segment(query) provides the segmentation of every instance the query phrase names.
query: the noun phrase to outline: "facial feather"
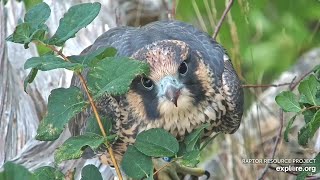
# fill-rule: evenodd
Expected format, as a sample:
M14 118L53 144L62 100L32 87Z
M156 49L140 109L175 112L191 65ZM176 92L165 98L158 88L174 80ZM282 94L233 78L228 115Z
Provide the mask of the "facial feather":
M133 58L141 60L145 60L150 66L150 73L149 78L155 82L159 82L162 78L166 76L171 75L175 76L179 67L180 63L187 58L189 47L184 42L175 40L164 40L166 41L161 41L153 43L143 48L132 55Z
M136 119L141 119L145 124L144 130L157 127L166 129L171 133L180 137L184 137L185 133L189 133L195 128L204 123L210 122L216 125L220 123L220 121L214 122L218 119L226 112L220 101L224 98L219 94L219 90L214 87L215 81L212 70L204 63L201 55L198 51L194 51L193 58L190 62L190 76L184 77L186 80L186 84L181 88L179 97L177 101L178 106L171 102L165 97L159 97L156 92L151 97L150 92L146 91L138 93L133 90L130 90L127 96L131 109ZM149 77L155 85L165 77L170 76L174 76L179 80L179 75L178 68L183 61L189 58L191 49L184 42L173 40L164 40L146 46L138 51L132 56L133 58L145 61L150 65L151 71ZM147 115L153 108L159 115L152 119ZM206 98L196 102L196 98L199 98L199 93ZM146 102L153 102L153 99L157 99L157 104L152 104ZM214 102L216 97L219 102ZM189 87L197 87L198 88L191 88Z

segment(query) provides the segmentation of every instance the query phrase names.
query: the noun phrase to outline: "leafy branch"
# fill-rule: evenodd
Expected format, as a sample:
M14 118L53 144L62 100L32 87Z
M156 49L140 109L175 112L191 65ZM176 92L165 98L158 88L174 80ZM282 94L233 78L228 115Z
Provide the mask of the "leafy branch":
M75 72L76 74L79 78L82 86L89 100L90 104L92 108L96 119L103 137L107 137L107 134L103 126L101 119L94 101L88 89L85 78L84 78L80 72ZM117 174L120 180L123 180L120 169L114 155L113 150L110 145L107 139L105 138L106 141L104 143L106 144L108 153L110 154L111 159L113 163ZM44 44L48 47L55 52L65 60L65 61L70 62L70 60L61 52L63 51L58 50L54 47L50 45Z
M38 70L46 71L58 68L65 68L74 71L79 78L80 82L89 101L85 101L80 89L76 87L71 87L66 89L62 88L56 89L52 91L48 101L48 112L45 118L41 122L38 128L36 137L38 140L49 141L57 139L62 132L66 123L90 104L96 119L102 135L89 133L75 137L69 138L63 145L59 147L55 153L55 161L59 163L64 160L80 158L83 152L83 147L88 146L96 150L102 144L106 144L107 148L117 172L119 179L122 179L121 171L116 161L108 140L108 135L105 130L103 125L93 98L92 93L98 98L104 93L119 94L124 92L129 89L129 86L132 80L136 75L149 72L146 64L132 60L128 58L122 58L122 61L128 61L133 69L122 78L127 78L122 82L121 87L112 87L116 90L105 89L98 93L89 89L98 89L92 83L88 85L81 72L85 68L89 69L89 76L95 73L94 69L95 65L107 64L107 66L118 60L110 58L116 54L108 49L98 50L85 56L75 56L78 61L69 59L63 54L62 49L58 50L55 46L63 46L66 41L74 36L78 31L86 26L95 19L99 12L101 7L100 3L89 3L81 4L71 7L60 21L58 29L51 38L47 38L48 27L44 24L49 17L51 12L50 7L45 3L40 3L28 11L24 18L24 22L18 25L13 34L6 39L13 42L24 44L24 48L28 48L28 44L32 42L43 45L53 52L42 56L28 59L25 64L25 69L32 68L31 72L27 77L24 84L25 90L28 83L31 83L37 75ZM112 71L112 69L104 69L107 71ZM91 77L91 80L96 80Z
M284 132L284 140L289 143L289 134L292 126L297 116L303 115L305 120L305 125L300 130L298 134L298 143L303 146L306 146L311 138L314 136L315 132L319 129L320 125L320 82L319 78L320 66L316 66L315 68L301 76L296 82L289 85L289 91L284 91L276 96L275 100L280 107L280 125L279 130L276 141L275 141L271 157L271 159L274 158L282 133L284 117L284 112L291 112L296 114L291 117L286 128ZM263 179L263 178L270 167L270 163L268 163L258 178L259 179ZM298 179L303 179L312 173L300 172L298 175ZM292 92L297 86L298 88L300 98ZM320 154L319 153L316 158L318 164L320 155Z

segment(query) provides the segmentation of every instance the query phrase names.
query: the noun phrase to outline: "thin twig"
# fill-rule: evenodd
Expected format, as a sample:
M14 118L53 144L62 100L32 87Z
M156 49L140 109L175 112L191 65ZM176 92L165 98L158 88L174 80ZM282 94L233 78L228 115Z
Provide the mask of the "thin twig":
M172 7L170 11L169 6L169 2L165 0L162 0L162 4L163 4L165 9L166 9L167 16L169 20L173 20L175 17L175 7L176 9L175 4L175 0L172 2Z
M140 24L140 20L142 16L142 13L144 0L139 0L138 2L136 16L135 25L137 28Z
M320 25L320 19L318 19L318 21L315 26L310 36L308 41L306 42L310 43L313 39L314 37L317 33L318 31L319 33Z
M167 14L168 19L171 20L171 16L169 10L168 2L166 0L162 0L162 4L163 4Z
M233 4L234 0L230 0L226 8L223 13L223 14L218 23L213 34L212 38L215 40L216 40L217 35L220 29L225 18L227 14L230 10Z
M270 159L274 159L276 151L280 141L283 127L284 118L283 114L283 110L281 108L280 111L280 125L277 137L272 151L272 155L271 155ZM267 172L270 166L270 163L267 163L264 169L258 178L258 180L262 180L263 178Z
M92 97L89 92L85 81L83 75L82 77L81 73L77 73L77 74L79 77L82 85L85 90L94 113L100 129L104 137L107 137L107 135L105 131L96 107L92 98ZM112 161L119 179L122 180L122 177L121 172L114 155L113 150L109 144L107 140L106 141L107 149Z
M171 16L172 19L175 19L176 15L176 0L173 0L172 3Z
M299 86L299 84L303 79L314 71L313 69L309 71L303 75L294 83L292 83L292 86L291 84L290 89L291 91L295 89L298 84Z
M242 88L261 88L276 87L287 86L293 84L291 83L282 83L280 84L246 84L242 85Z
M96 106L92 97L88 90L88 88L85 80L81 73L77 72L76 71L76 75L79 77L81 84L82 85L89 100L90 104L92 108L98 124L101 132L104 137L107 137L107 133L105 131L101 120L97 110ZM108 153L109 153L114 166L119 179L120 180L124 179L123 178L119 167L116 160L112 149L111 146L107 145L109 144L107 140L106 140L105 144L106 142ZM45 44L46 46L55 52L60 56L66 61L70 62L68 58L60 51L58 50L53 46L47 45Z
M301 113L308 110L313 109L319 109L320 107L320 106L312 106L307 108L306 108L301 111Z
M118 8L115 8L115 13L114 11L115 15L115 21L117 26L118 26L122 25L120 23L120 15L118 11L119 11Z
M176 158L178 159L175 159L170 162L169 162L160 168L155 172L154 171L153 176L160 172L162 170L166 167L172 164L178 160L180 158Z

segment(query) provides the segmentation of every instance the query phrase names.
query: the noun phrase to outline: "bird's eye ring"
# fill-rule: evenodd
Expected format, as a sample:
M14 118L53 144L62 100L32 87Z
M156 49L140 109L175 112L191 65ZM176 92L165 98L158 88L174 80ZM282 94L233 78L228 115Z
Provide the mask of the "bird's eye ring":
M188 70L188 66L186 62L184 60L180 65L178 69L178 70L181 75L185 75L186 74Z
M143 77L142 76L141 81L142 84L146 89L151 90L153 87L153 83L149 78Z

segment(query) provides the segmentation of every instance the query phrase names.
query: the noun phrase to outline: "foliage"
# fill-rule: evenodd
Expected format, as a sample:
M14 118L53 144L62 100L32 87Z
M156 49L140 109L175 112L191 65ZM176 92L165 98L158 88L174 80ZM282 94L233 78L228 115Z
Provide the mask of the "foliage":
M152 158L161 158L168 159L172 162L177 161L181 164L187 166L192 167L196 166L199 162L200 150L200 140L205 127L208 125L204 125L186 136L185 140L179 144L178 142L171 134L164 130L159 128L150 129L139 133L134 144L135 145L130 146L125 154L121 165L125 173L131 177L135 178L140 179L144 177L152 177L153 171Z
M29 170L22 166L11 162L6 162L4 166L4 171L0 173L0 179L3 180L22 180L20 179L27 180L64 180L65 176L58 168L49 166L44 166L34 170L35 171L31 172ZM81 180L102 179L101 175L97 167L93 165L86 165L86 166L82 168L81 177L82 175Z
M121 163L121 165L125 173L129 176L136 179L141 179L144 177L149 177L150 175L153 171L153 166L151 157L144 154L136 149L136 147L132 146L128 146L128 148L126 152L123 157L123 159Z
M320 126L320 99L319 95L320 86L320 82L315 75L311 74L304 80L300 84L298 88L300 97L298 101L297 96L290 91L286 91L279 94L275 99L277 103L284 111L289 112L294 112L295 114L291 119L287 127L285 135L285 138L288 142L288 134L292 124L296 116L300 115L304 115L306 120L305 125L300 131L298 135L299 144L306 145L313 136L315 132Z
M65 13L64 17L60 20L58 29L52 37L46 40L47 44L59 46L61 46L69 39L75 36L75 35L78 31L84 27L86 27L89 23L93 21L98 14L101 6L100 3L94 2L96 3L92 3L82 4L76 5L70 8L67 13Z
M44 118L40 123L37 132L36 139L46 141L50 141L55 140L59 137L63 130L66 123L76 114L80 112L84 109L87 103L85 103L81 92L79 88L75 87L71 87L66 89L62 88L52 90L48 100L48 110L47 114Z
M0 172L0 179L9 180L18 180L22 179L31 180L36 180L36 177L24 167L20 165L12 163L13 162L6 162L4 165L4 171L2 172Z
M177 140L166 131L162 129L152 129L140 133L137 137L136 139L135 146L138 150L149 156L158 157L168 157L175 156L177 153L179 149L179 145Z
M63 161L72 159L76 159L81 158L82 154L84 150L87 146L94 150L98 149L99 145L100 146L106 141L104 137L96 134L90 133L85 133L87 134L72 137L66 140L55 152L55 162L60 163Z
M35 170L33 173L37 179L56 180L60 180L64 178L64 174L60 171L53 167L49 166L45 166L41 167Z
M18 25L12 35L7 38L8 41L23 44L25 48L28 48L29 43L33 42L50 50L48 53L40 53L40 57L32 57L25 62L24 68L31 70L24 83L24 88L36 78L38 71L47 71L59 68L67 69L72 71L81 78L81 73L84 69L88 70L86 78L87 82L82 82L87 96L88 97L84 97L84 92L77 87L61 88L52 90L48 100L48 112L40 124L37 131L36 139L43 141L53 141L59 138L67 123L80 112L85 109L91 104L92 108L95 107L90 100L97 100L107 93L113 95L118 95L125 94L128 90L133 79L139 75L143 74L148 75L149 71L149 66L145 63L126 57L115 57L117 51L113 48L101 48L83 55L76 55L66 58L63 54L62 49L58 50L57 46L63 46L68 39L73 38L78 31L88 25L98 15L100 8L100 3L86 3L72 6L60 21L59 26L55 33L52 37L48 37L48 29L45 23L49 17L51 12L50 7L45 3L41 3L36 5L27 12L24 18L24 22ZM152 159L163 158L169 158L178 161L187 166L195 166L199 163L200 145L200 139L206 126L203 126L188 135L184 141L179 143L171 134L162 129L151 129L141 132L136 138L136 143L130 146L124 155L121 165L124 172L131 177L138 179L146 177L152 180L153 176L153 166ZM67 160L82 158L87 147L95 152L100 150L104 147L110 148L110 143L117 138L115 134L111 134L112 120L108 117L100 117L96 114L88 119L87 128L82 135L71 137L56 149L54 156L56 165ZM4 171L0 175L11 178L11 176L24 177L31 179L63 179L65 175L60 172L56 167L42 167L36 170L32 173L21 166L11 163L7 163ZM101 175L98 169L92 165L88 165L82 169L82 175L81 179L102 179Z
M92 165L88 165L86 166L82 169L81 176L81 180L103 180L103 179L100 172L99 171L96 167L97 166Z
M91 71L90 70L87 77L88 83L88 88L91 93L96 97L102 96L105 93L117 95L126 93L129 89L132 80L139 74L148 74L149 70L147 64L143 63L139 61L133 61L129 58L123 57L114 57L109 59L108 57L106 61L101 61L95 64Z
M293 124L297 116L303 116L306 124L302 127L298 133L298 143L303 146L306 146L308 143L314 136L316 132L320 126L320 80L318 75L317 77L317 73L320 69L318 65L313 71L316 74L311 74L306 77L303 81L301 81L298 87L299 94L297 95L290 91L284 91L277 95L275 99L277 103L282 109L283 111L288 112L295 113L290 119L288 123L284 132L284 140L288 142L289 140L289 134ZM308 175L312 175L311 173L301 172L298 177L298 179L304 179ZM318 154L316 158L316 164L320 164L320 154ZM314 174L320 171L317 167L317 172L313 173Z
M242 76L246 82L252 83L259 82L268 83L275 78L286 69L290 65L294 63L299 55L313 47L319 46L320 34L317 28L319 24L320 10L319 1L315 0L309 1L302 0L286 1L277 1L261 0L257 1L251 0L234 0L233 5L224 22L218 35L217 41L223 45L229 52L234 65L236 69ZM214 1L204 0L198 1L194 0L186 1L179 0L177 3L176 18L185 22L190 22L196 25L204 31L212 34L226 6L226 1Z

